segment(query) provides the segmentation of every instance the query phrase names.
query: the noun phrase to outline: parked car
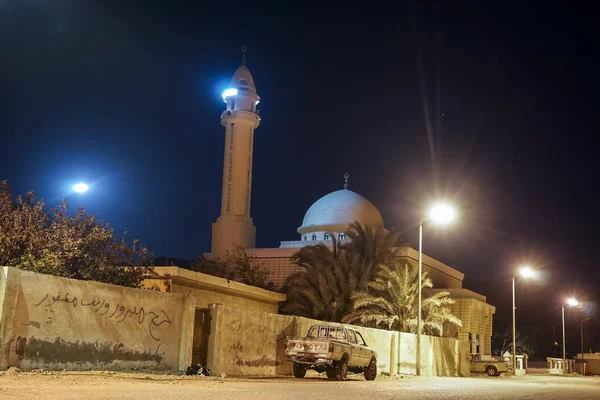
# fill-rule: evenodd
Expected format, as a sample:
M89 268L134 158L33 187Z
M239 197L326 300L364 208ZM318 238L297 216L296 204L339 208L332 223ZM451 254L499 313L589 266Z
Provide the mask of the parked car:
M486 359L482 359L479 357L475 357L471 356L470 367L470 372L485 372L489 376L499 376L503 372L507 372L512 368L508 362L503 359L499 359L491 357Z
M287 338L286 347L286 358L293 363L293 373L296 378L303 378L307 370L311 369L321 373L325 371L328 378L339 380L346 380L348 372L363 373L366 380L375 380L377 373L377 353L369 347L360 333L352 328L334 324L320 324L311 326L306 337L293 337Z

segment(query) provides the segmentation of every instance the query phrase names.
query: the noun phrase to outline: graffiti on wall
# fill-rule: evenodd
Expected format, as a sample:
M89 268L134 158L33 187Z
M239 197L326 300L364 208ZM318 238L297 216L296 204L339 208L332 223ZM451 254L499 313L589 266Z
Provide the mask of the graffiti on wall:
M292 324L290 323L287 327L283 327L272 324L265 324L259 319L238 319L234 317L225 324L225 329L232 332L236 332L238 340L229 344L227 348L229 353L234 354L234 361L237 366L256 367L278 367L283 365L285 342L282 340L286 338L285 330L291 330ZM257 349L248 348L250 343L258 344L260 347L265 346L272 351L265 350L270 354L263 354L258 357ZM243 343L246 343L246 353ZM267 345L272 343L273 347Z
M128 306L117 303L115 304L97 297L92 297L92 299L86 299L82 297L72 296L67 292L63 297L60 292L51 297L49 292L34 306L50 309L57 303L64 303L70 305L75 308L85 309L105 318L110 319L118 323L122 323L127 319L132 320L141 326L145 325L148 333L154 341L160 341L161 339L156 329L165 324L172 324L171 319L165 310L154 311L150 311L141 306Z

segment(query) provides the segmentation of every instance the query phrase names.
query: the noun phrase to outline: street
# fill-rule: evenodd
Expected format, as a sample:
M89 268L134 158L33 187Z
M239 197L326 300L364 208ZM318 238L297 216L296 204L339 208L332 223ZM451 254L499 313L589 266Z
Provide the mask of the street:
M204 399L232 400L247 399L296 399L300 400L317 399L365 399L369 398L388 399L474 399L478 400L499 399L600 399L600 377L570 377L548 376L505 377L491 378L482 376L466 378L412 377L383 377L369 383L359 375L351 376L349 381L337 382L314 376L300 380L286 377L246 379L234 378L210 378L144 373L92 372L0 373L0 399L7 399L133 399L137 400Z

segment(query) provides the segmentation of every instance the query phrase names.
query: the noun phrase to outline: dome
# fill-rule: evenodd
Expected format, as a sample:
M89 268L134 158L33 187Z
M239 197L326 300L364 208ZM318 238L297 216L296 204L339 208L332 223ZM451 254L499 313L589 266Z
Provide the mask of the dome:
M241 65L236 71L233 76L230 83L231 87L240 89L244 89L256 92L256 90L251 73L245 65Z
M333 229L333 227L348 226L357 221L363 224L372 226L383 227L383 220L381 215L377 208L369 201L362 196L350 190L344 189L330 193L316 201L308 210L304 217L302 225L298 230L300 234L307 232L316 231L320 227L327 229Z

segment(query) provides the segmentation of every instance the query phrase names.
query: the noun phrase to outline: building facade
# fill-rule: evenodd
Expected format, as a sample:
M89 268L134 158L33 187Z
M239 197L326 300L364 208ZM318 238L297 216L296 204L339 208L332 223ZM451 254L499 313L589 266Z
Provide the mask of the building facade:
M261 265L269 271L271 279L276 286L281 288L287 277L303 269L292 262L292 256L304 246L320 244L332 245L335 240L342 243L350 239L346 236L351 225L356 222L374 229L380 229L387 233L381 213L369 200L348 188L348 173L345 177L343 188L324 195L308 208L301 224L297 229L298 240L281 241L279 248L255 248L256 229L250 216L250 201L252 174L253 135L260 122L256 108L259 101L254 81L247 67L243 63L235 73L231 81L231 86L222 93L226 106L221 117L221 123L226 129L221 211L221 215L213 225L213 237L211 253L205 254L206 257L221 257L226 251L235 249L236 244L245 247L248 253L256 257ZM427 272L435 288L449 291L456 301L452 310L463 322L463 326L450 333L454 337L468 342L472 353L491 356L491 341L494 307L486 303L486 297L463 288L464 273L423 254L423 270ZM418 251L409 247L396 248L397 259L412 263L418 262Z

